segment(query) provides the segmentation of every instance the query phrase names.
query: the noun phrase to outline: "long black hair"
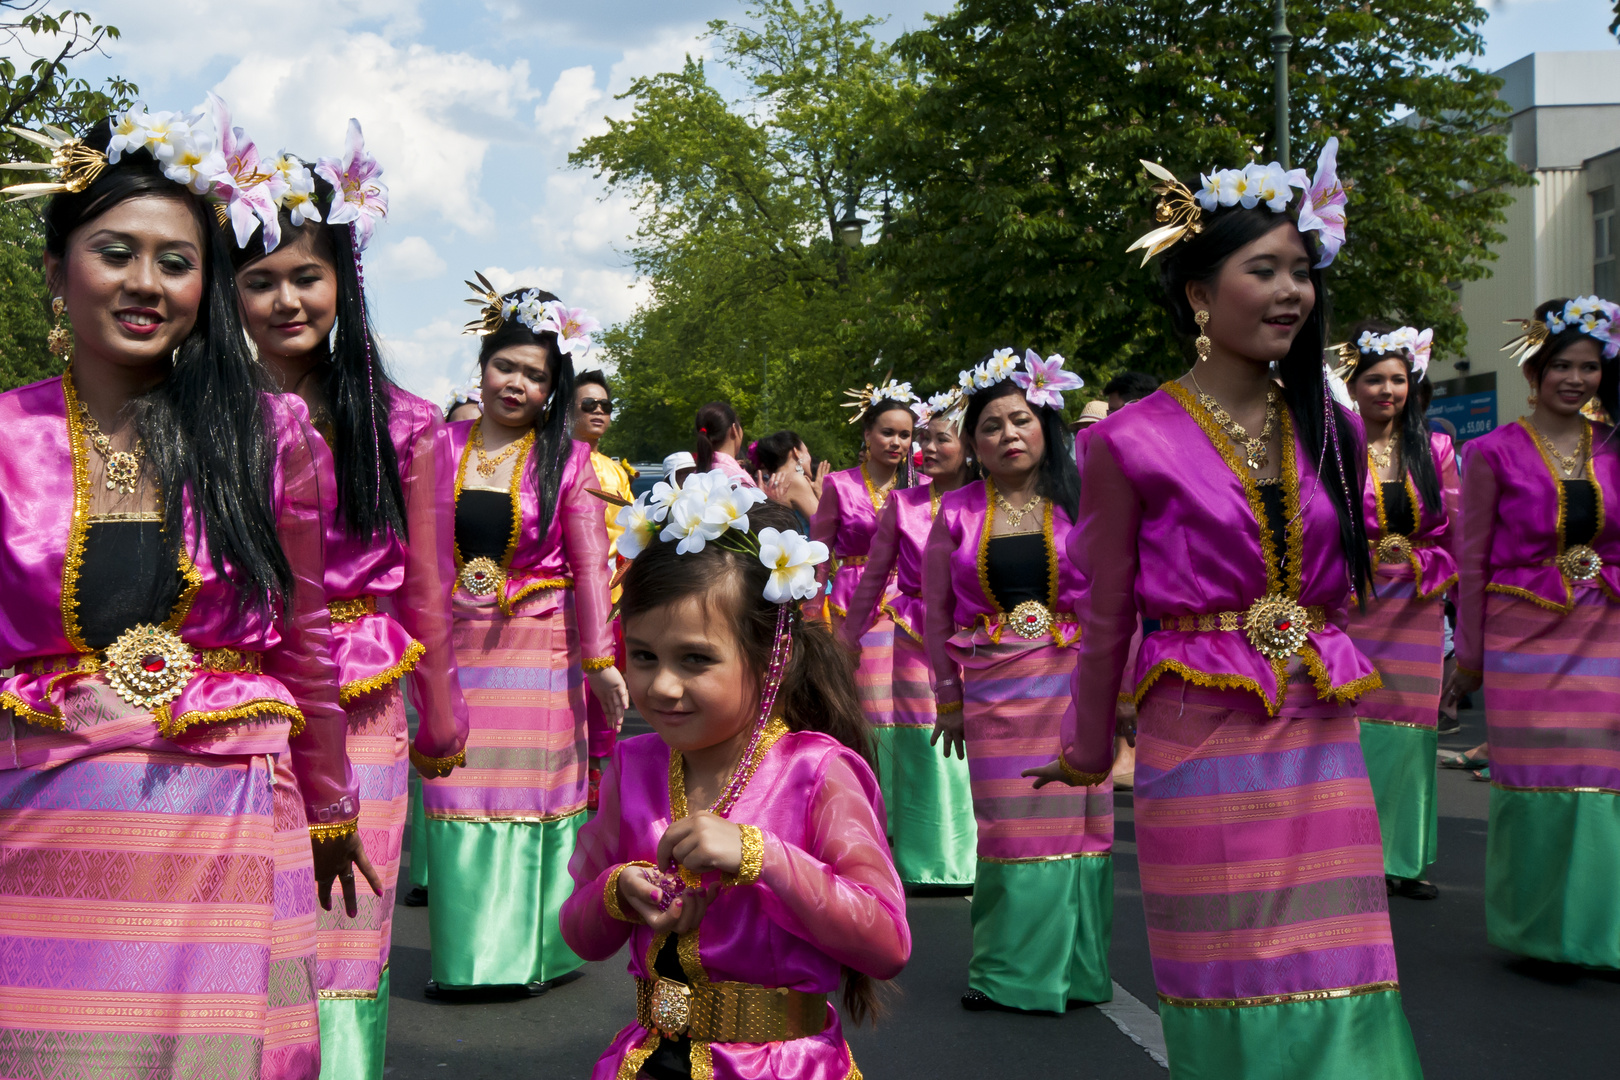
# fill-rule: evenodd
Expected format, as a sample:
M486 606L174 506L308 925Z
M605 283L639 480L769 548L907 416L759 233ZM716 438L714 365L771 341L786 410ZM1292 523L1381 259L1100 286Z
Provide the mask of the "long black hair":
M1347 381L1354 396L1354 383L1368 370L1387 360L1403 360L1409 379L1408 395L1398 420L1399 466L1398 479L1410 476L1425 508L1433 514L1443 509L1439 482L1434 465L1430 436L1431 431L1425 411L1421 406L1417 386L1422 377L1415 372L1411 353L1407 349L1393 354L1359 351L1358 343L1362 335L1369 332L1376 336L1387 334L1397 328L1380 319L1363 319L1349 330L1349 343L1358 349L1358 360Z
M1315 303L1277 369L1284 399L1311 463L1322 462L1318 478L1338 517L1341 546L1358 598L1364 598L1371 575L1371 561L1363 521L1362 496L1364 478L1362 454L1349 413L1333 403L1327 392L1323 355L1329 307L1321 270L1313 266L1319 255L1313 233L1301 234L1311 264L1310 278L1315 291ZM1158 271L1164 300L1189 359L1198 330L1186 291L1188 283L1212 281L1231 254L1280 227L1297 227L1292 218L1264 208L1223 207L1203 216L1203 229L1165 252ZM1337 433L1337 446L1327 447L1330 427L1329 407L1336 410L1331 422Z
M631 563L624 577L620 613L626 625L634 618L697 596L729 626L758 684L762 685L771 658L780 606L765 599L764 593L771 571L755 556L712 542L696 553L680 554L674 541L656 540ZM871 729L859 702L853 658L838 644L825 621L806 619L794 609L788 618L792 643L776 702L780 717L791 731L816 731L827 735L874 763ZM857 1025L882 1013L880 997L871 977L845 966L842 994L844 1010ZM794 532L800 528L792 511L778 504L764 503L749 511L750 529L756 535L765 527Z
M571 354L562 352L555 332L548 330L536 333L514 315L505 320L499 329L482 338L478 361L481 373L497 352L511 346L535 346L545 351L552 382L550 396L534 421L534 444L530 455L539 508L539 535L546 536L558 503L562 475L572 449L571 414L575 380ZM521 300L532 292L542 304L557 301L558 296L544 290L520 287L504 295L506 300Z
M66 258L69 236L121 203L139 197L161 197L183 201L199 224L203 241L204 293L193 330L176 350L168 377L130 403L132 417L160 492L164 543L175 558L187 539L183 511L189 501L216 574L232 583L241 608L282 609L293 588L293 572L279 541L272 491L276 451L259 371L246 343L231 260L232 238L201 197L165 176L149 150L125 151L117 164L107 166L85 190L53 196L45 214L45 248L54 258ZM83 141L93 149L105 151L111 135L110 123L98 123Z
M338 288L334 342L322 342L319 349L327 354L322 389L333 419L333 452L339 496L337 518L349 535L365 540L391 529L400 539L407 539L404 493L396 453L389 431L392 380L386 370L365 302L351 226L309 221L294 227L286 210L280 212L281 248L308 238L314 255L331 263ZM238 273L265 255L262 228L254 232L246 247L231 246L233 266ZM328 181L316 175L314 197L318 206L328 204L333 190Z
M894 411L904 412L912 419L915 438L915 416L909 405L892 398L883 398L871 404L862 417L861 426L863 437L874 429L882 415ZM911 487L916 482L913 461L914 456L909 447L896 471L894 487L899 488Z
M1602 346L1578 327L1570 324L1562 333L1553 335L1523 362L1524 370L1532 377L1534 386L1538 388L1550 363L1565 349L1581 340L1595 341L1600 350L1600 359ZM1596 397L1612 422L1620 419L1620 359L1601 359L1601 379ZM1555 298L1538 305L1534 313L1534 319L1544 322L1548 314L1563 312L1570 298Z
M694 457L698 473L707 472L713 468L714 456L732 426L740 424L737 415L728 402L715 400L698 409L695 420L696 435L694 450Z
M772 476L792 459L798 447L804 443L797 433L790 430L781 430L761 438L749 448L749 457L759 477Z
M1030 409L1038 419L1046 445L1045 452L1038 468L1036 493L1051 500L1066 511L1072 523L1078 523L1081 482L1073 454L1073 436L1069 434L1059 412L1051 407L1029 404ZM986 389L979 390L969 395L961 429L967 449L974 450L974 438L977 425L984 410L992 401L1024 391L1009 377ZM976 459L977 453L967 455Z

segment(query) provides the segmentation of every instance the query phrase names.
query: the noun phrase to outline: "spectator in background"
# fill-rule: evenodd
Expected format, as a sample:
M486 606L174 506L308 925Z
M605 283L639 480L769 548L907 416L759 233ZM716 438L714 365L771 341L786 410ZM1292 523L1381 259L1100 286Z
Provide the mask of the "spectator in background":
M572 437L589 445L591 449L590 461L602 491L627 500L633 500L630 482L638 473L626 463L601 453L597 446L611 426L613 409L610 390L604 373L599 368L579 373L576 377L571 416ZM618 506L604 506L611 555L616 549L616 542L623 529L617 522Z
M1135 371L1126 371L1111 379L1104 387L1104 392L1107 402L1109 415L1117 412L1127 404L1141 400L1156 391L1160 383L1159 379L1146 373Z
M479 418L482 414L481 384L479 380L475 380L455 389L446 411L446 422L454 422Z
M664 458L665 480L671 485L678 488L697 466L692 452L682 450L672 453Z
M696 443L693 454L697 470L703 472L718 469L748 486L757 486L753 479L736 459L744 447L744 434L736 413L726 401L714 401L700 408L696 416Z
M804 442L794 431L782 430L751 444L749 454L759 485L771 500L789 507L801 520L801 525L806 532L819 504L824 480L829 468L825 461L816 467Z

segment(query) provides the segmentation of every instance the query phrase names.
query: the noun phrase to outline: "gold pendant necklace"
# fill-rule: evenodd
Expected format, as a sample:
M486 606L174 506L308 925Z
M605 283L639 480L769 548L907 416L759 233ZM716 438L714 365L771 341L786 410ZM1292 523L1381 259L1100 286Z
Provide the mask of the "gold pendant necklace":
M1016 529L1020 527L1023 520L1032 511L1040 507L1043 503L1043 498L1039 496L1034 497L1021 507L1014 507L992 485L992 492L996 506L1002 511L1009 528Z
M475 468L480 475L486 478L493 476L502 464L520 449L524 442L522 438L514 440L505 448L493 456L486 455L484 446L480 420L474 427L471 436L471 442L476 454Z
M881 512L886 501L886 497L894 487L898 474L891 476L890 480L881 487L875 487L864 465L861 465L860 470L870 500L875 510Z
M1380 470L1386 469L1390 467L1393 455L1398 444L1397 435L1391 434L1382 452L1369 445L1369 455L1371 459Z
M1564 478L1577 478L1590 446L1591 426L1587 423L1583 431L1579 446L1573 456L1566 456L1553 444L1552 440L1531 423L1531 427L1537 439L1555 461Z
M87 437L93 447L104 460L106 489L124 494L134 494L138 480L141 460L144 455L144 443L137 437L133 451L114 451L111 439L101 429L82 399L78 404L81 417L81 423Z
M1191 375L1200 405L1210 413L1212 418L1232 442L1244 451L1244 465L1251 471L1259 471L1266 467L1269 456L1269 442L1275 418L1280 406L1280 400L1275 388L1268 390L1265 418L1262 429L1258 436L1251 438L1247 430L1236 422L1224 407L1199 386L1195 375Z

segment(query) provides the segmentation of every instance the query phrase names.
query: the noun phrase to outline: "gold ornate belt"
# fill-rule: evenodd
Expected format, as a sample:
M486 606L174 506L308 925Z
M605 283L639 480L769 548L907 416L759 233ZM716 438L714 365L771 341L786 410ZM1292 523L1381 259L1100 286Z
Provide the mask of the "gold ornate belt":
M102 673L121 699L137 707L155 709L176 699L198 670L220 673L261 673L261 653L228 648L195 648L171 630L151 625L138 625L122 633L114 643L101 652L40 658L31 666L34 674L76 671L86 674Z
M347 623L356 621L377 611L376 600L374 596L367 595L356 598L330 601L327 605L332 623Z
M1568 548L1554 559L1546 560L1543 565L1556 566L1564 577L1573 582L1584 582L1596 579L1604 567L1604 560L1595 550L1586 545L1575 545Z
M1053 624L1076 624L1079 620L1075 614L1067 612L1052 612L1046 605L1034 600L1027 600L1018 604L1009 612L1001 612L994 616L984 616L988 624L1006 626L1020 637L1031 640L1045 636Z
M705 983L696 987L662 977L651 979L637 977L637 1020L642 1026L670 1037L686 1036L699 1041L760 1043L788 1041L818 1034L827 1027L827 995L734 982Z
M504 589L506 572L497 561L486 556L479 556L465 562L458 576L458 582L465 591L474 596L481 597L490 596Z
M1375 542L1369 541L1374 550L1374 558L1379 563L1398 563L1407 561L1415 550L1433 546L1433 541L1429 540L1414 541L1402 534L1390 533L1382 536Z
M1326 623L1326 609L1319 606L1305 607L1285 595L1272 594L1257 600L1247 611L1163 617L1160 621L1163 629L1181 631L1243 631L1254 648L1270 659L1284 659L1294 654L1305 642L1307 634L1324 630Z

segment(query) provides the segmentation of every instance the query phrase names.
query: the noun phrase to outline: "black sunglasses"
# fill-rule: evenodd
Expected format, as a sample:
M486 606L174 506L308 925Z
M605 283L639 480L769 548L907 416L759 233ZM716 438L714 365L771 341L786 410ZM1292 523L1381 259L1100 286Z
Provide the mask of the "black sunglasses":
M610 400L601 398L587 398L578 403L581 413L592 414L600 412L611 418L613 411L613 405Z

